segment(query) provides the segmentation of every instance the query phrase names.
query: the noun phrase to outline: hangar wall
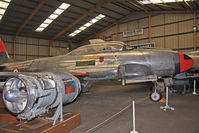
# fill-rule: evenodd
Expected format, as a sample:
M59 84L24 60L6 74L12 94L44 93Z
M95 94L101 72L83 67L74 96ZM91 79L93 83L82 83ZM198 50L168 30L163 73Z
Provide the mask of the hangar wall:
M159 15L151 15L151 34L152 42L155 42L156 46L156 47L160 47L172 49L182 51L192 51L194 48L194 33L193 29L194 23L194 14L163 14ZM148 16L144 16L141 18L132 20L133 16L132 17L118 25L118 31L117 30L117 26L115 26L99 34L100 37L105 36L112 36L112 40L117 40L117 33L118 33L118 37L120 41L124 41L125 42L129 45L133 45L143 43L148 43L149 41L149 18ZM143 34L129 37L123 37L123 32L126 31L134 30L135 29L143 29ZM199 31L197 31L197 37L196 35L197 44L197 49L199 49L198 45L199 41ZM199 27L199 16L197 13L196 22L198 29Z
M34 38L21 37L17 37L16 41L16 45L15 52L16 60L22 61L24 60L28 60L45 57L49 57L49 40L40 39ZM67 42L54 41L53 43L52 52L52 56L63 55L67 53L67 50L68 46ZM8 53L10 56L11 57L13 57L13 36L7 35L0 35L0 37L4 42L7 49Z

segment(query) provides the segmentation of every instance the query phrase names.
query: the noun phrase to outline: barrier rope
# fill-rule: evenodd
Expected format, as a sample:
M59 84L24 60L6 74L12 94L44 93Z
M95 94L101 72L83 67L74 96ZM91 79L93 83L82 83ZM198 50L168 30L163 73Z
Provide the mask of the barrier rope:
M108 118L95 126L94 126L91 128L85 131L84 133L89 133L95 131L100 128L105 124L119 116L120 114L128 110L132 105L132 103L131 103L125 107L121 110ZM143 98L142 98L135 101L136 103L140 103L148 99L149 97L148 96Z

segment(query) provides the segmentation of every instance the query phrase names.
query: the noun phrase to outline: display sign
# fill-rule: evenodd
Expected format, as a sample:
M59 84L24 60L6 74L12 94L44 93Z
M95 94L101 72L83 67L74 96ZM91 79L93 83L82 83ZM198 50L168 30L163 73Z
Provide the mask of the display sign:
M155 47L155 43L154 42L152 43L139 44L131 46L133 50L134 49L137 49L145 47Z
M143 29L136 29L134 30L123 32L123 37L127 37L132 36L139 35L143 34Z

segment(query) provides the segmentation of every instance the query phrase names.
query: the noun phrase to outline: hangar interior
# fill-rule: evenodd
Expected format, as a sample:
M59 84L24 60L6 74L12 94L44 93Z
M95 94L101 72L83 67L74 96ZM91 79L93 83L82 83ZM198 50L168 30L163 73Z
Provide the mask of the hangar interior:
M198 44L199 42L199 1L195 0L126 0L33 0L0 0L0 38L4 43L9 56L15 61L23 61L55 56L64 55L81 46L88 44L89 40L98 38L107 41L123 41L126 45L133 46L138 44L155 43L156 48L164 48L176 51L184 52L197 51L199 48ZM135 99L137 106L136 111L137 117L136 122L136 129L140 132L148 133L171 132L175 133L179 132L184 133L198 133L199 129L197 124L199 121L198 113L199 109L199 99L198 95L192 95L192 88L186 95L169 93L171 97L170 102L176 109L172 111L165 112L159 109L161 103L155 103L147 99L152 83L147 83L135 84L123 87L122 88L121 81L99 81L93 84L89 92L81 94L74 102L64 106L64 111L81 112L81 125L72 131L72 133L88 133L92 132L99 133L113 133L130 132L132 129L132 119L131 102ZM67 7L60 7L63 3L68 4ZM0 122L1 127L7 124ZM50 22L46 22L47 18Z

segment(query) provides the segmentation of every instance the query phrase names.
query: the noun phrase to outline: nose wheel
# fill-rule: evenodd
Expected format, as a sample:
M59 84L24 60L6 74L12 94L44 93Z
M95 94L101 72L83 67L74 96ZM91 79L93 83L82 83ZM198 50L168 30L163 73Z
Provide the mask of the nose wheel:
M164 88L164 84L161 83L163 82L156 82L158 81L152 83L155 85L151 88L151 92L149 96L151 101L155 102L159 102L162 98L162 93L161 93Z
M162 95L159 91L158 93L155 89L155 91L150 93L150 100L154 102L156 102L160 101L161 97L162 99Z

